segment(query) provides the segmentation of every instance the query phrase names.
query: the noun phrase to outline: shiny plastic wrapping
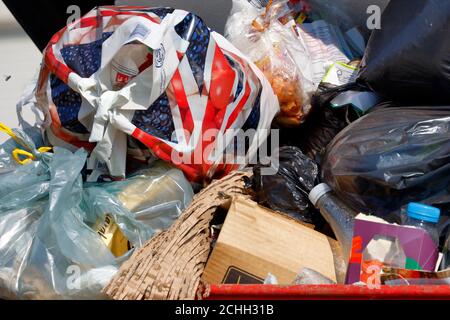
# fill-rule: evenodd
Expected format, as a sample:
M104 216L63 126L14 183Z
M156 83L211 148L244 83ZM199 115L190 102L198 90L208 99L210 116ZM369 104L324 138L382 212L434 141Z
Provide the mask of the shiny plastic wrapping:
M291 28L278 22L279 9L287 2L283 1L268 9L258 9L245 0L234 0L232 12L225 29L225 36L237 47L249 56L266 76L279 100L281 113L277 118L280 123L287 125L298 125L310 111L309 93L314 92L314 86L311 77L307 78L305 72L308 68L309 61L306 47L298 39ZM257 20L262 17L261 21Z
M448 40L450 35L450 2L439 0L396 0L389 3L381 18L381 28L372 32L364 57L358 81L364 83L377 93L388 98L405 105L448 105L450 101L450 96L448 88L450 84L450 75L448 71L450 67L450 44Z
M36 152L38 147L41 147L43 144L40 129L36 127L32 127L28 128L24 131L15 129L10 129L0 123L0 132L6 133L11 130L12 134L18 138L21 143L21 147L29 150L32 152ZM0 145L0 174L11 172L17 168L18 164L12 157L12 152L17 146L17 142L12 138L10 138Z
M317 9L324 15L326 19L337 21L342 28L346 31L356 26L362 27L366 27L369 14L367 12L370 6L374 6L382 12L390 2L390 0L307 0L309 4L310 4Z
M312 269L304 267L300 270L295 279L293 283L295 285L311 285L326 284L331 285L329 284L334 284L336 283L332 280L324 276L318 272Z
M12 158L11 151L12 153L13 148L15 148L15 143L13 139L9 139L0 145L0 174L12 171L16 168L16 164Z
M353 236L354 224L354 220L357 214L354 212L339 199L335 194L330 192L325 194L318 199L317 205L322 215L330 225L333 231L342 251L342 256L346 265L347 265L351 255Z
M154 228L161 230L167 229L173 222L190 203L194 195L191 185L186 179L181 171L170 166L159 160L153 167L142 171L125 180L102 185L107 192L117 197L121 204L131 211L136 219L142 222L150 225Z
M280 106L280 113L277 117L277 121L283 126L288 127L297 126L305 121L311 110L311 97L332 64L339 61L346 63L353 57L350 49L339 27L332 21L326 21L321 18L320 14L305 1L272 0L264 8L260 8L254 3L244 0L233 0L233 7L225 29L225 37L249 57L265 74L278 98Z
M314 216L316 214L311 209L308 199L308 194L317 182L319 172L316 163L303 154L297 147L281 147L276 155L273 156L271 166L277 170L276 174L266 175L262 173L263 165L259 164L253 167L253 179L252 183L256 194L256 198L259 203L277 211L283 212L300 221L311 224L315 224L316 220ZM273 161L278 157L277 164Z
M192 197L192 188L179 170L167 170L168 176L166 183L179 184L178 193L167 194L142 205L135 215L120 202L120 191L131 187L136 181L143 180L164 180L165 174L162 168L154 169L160 172L152 176L143 174L109 189L94 184L83 187L83 182L80 173L85 164L87 154L82 148L74 153L62 148L55 148L54 153L42 153L37 160L0 176L0 298L36 299L86 299L105 298L100 292L116 272L121 263L129 257L135 247L139 247L159 230L167 228L190 201ZM152 182L148 182L147 190L140 190L148 193ZM164 200L172 204L164 206Z
M400 208L410 202L421 202L442 208L450 205L450 107L397 107L393 108L380 108L353 123L343 130L329 145L322 165L323 169L322 174L325 181L348 205L360 212L375 214L389 220L399 221Z
M447 234L447 238L444 245L443 252L444 255L443 258L441 265L441 270L445 270L450 268L450 232L448 233Z

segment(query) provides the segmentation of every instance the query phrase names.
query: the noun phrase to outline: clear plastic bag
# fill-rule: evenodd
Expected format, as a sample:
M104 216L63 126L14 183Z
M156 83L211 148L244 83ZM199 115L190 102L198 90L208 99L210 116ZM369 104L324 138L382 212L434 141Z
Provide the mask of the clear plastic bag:
M24 130L11 129L2 123L0 123L0 133L4 133L12 138L10 138L0 145L0 174L11 172L17 168L18 164L13 158L12 153L17 147L18 142L22 148L27 150L30 152L36 152L39 147L43 146L43 142L41 134L40 129L36 127L29 127ZM14 136L16 138L13 138L10 136Z
M334 281L326 277L320 273L316 271L309 268L305 267L301 268L295 279L293 283L295 285L315 285L322 284L327 285L336 284Z
M87 154L82 148L74 153L62 148L55 148L54 153L33 153L37 160L18 168L14 171L0 176L0 298L38 299L87 299L104 298L101 290L118 270L121 263L129 257L135 247L139 247L159 230L168 227L189 202L193 192L185 178L173 181L179 184L180 190L186 187L184 195L181 191L171 200L179 206L174 206L161 209L161 216L165 215L164 220L158 219L157 204L152 208L151 203L147 203L149 213L132 214L113 194L112 190L121 191L124 186L116 186L110 190L97 183L84 187L80 172L85 165ZM152 179L152 176L141 175L139 179ZM133 180L122 183L132 185ZM172 197L168 195L162 201ZM171 172L171 177L177 176Z
M17 164L13 161L11 153L13 149L14 149L16 145L13 139L8 139L8 140L1 144L0 147L0 174L12 171L16 168Z
M233 0L233 8L225 29L225 35L235 46L248 55L263 72L269 81L279 101L281 111L277 118L278 122L284 126L296 126L305 121L311 110L311 97L332 63L339 61L347 63L349 59L346 54L351 54L342 34L337 26L322 19L318 16L303 23L308 15L314 16L306 1L298 1L278 0L270 1L266 7L259 7L245 0Z
M104 189L115 196L121 203L124 206L133 213L136 219L157 229L164 230L168 228L172 223L190 203L194 194L191 186L184 176L182 172L161 161L159 161L150 168L139 172L125 180L101 185Z
M307 50L298 39L291 28L277 21L276 17L280 15L281 3L269 9L259 9L245 0L233 0L233 8L225 28L225 36L239 49L248 55L263 72L269 81L280 103L281 114L276 119L285 126L298 125L309 111L310 107L308 93L315 91L311 76L306 73L310 70ZM262 17L262 21L257 19Z

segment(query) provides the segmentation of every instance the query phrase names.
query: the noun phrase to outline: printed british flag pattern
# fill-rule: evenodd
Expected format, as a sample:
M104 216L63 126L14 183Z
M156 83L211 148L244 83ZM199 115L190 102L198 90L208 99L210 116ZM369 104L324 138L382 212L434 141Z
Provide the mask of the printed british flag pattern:
M183 171L190 180L199 181L222 176L239 167L239 164L222 162L208 158L196 163L193 159L195 154L215 145L217 136L231 129L253 130L269 129L271 121L279 109L277 101L264 77L252 63L220 35L210 30L199 17L189 12L167 8L156 8L121 6L105 6L95 8L78 20L56 33L46 47L36 93L39 106L46 116L46 135L50 143L73 148L85 148L98 160L105 163L113 177L126 177L125 162L130 160L130 154L126 155L130 138L139 141L138 145L147 147L153 156L171 162ZM203 137L208 129L215 129L213 137ZM174 161L174 153L180 159L185 161ZM257 148L262 142L255 142Z

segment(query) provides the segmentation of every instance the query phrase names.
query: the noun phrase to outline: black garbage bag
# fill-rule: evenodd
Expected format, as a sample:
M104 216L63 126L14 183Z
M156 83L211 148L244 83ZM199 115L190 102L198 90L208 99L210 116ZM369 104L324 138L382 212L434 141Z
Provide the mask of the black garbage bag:
M396 0L390 2L381 17L381 29L373 31L370 37L357 81L365 84L378 94L404 105L449 105L450 99L450 0Z
M322 165L322 178L349 206L361 212L374 214L391 221L400 221L400 208L410 202L421 202L439 207L448 213L450 201L450 107L394 107L377 109L348 126L328 146Z
M278 163L278 170L276 174L263 175L261 169L266 167L260 164L253 166L253 188L256 194L256 198L257 202L274 210L282 212L298 220L315 225L318 220L314 218L315 212L309 202L308 197L309 193L317 183L318 173L318 168L316 163L306 156L297 147L280 147L277 162L272 161L272 167L274 167L274 163Z
M283 128L280 132L280 140L282 145L289 146L296 146L300 148L302 152L317 163L320 163L325 151L326 147L339 132L352 122L360 117L351 106L344 106L337 108L332 108L330 102L339 94L349 90L362 91L366 89L361 87L353 83L341 86L336 86L326 83L321 83L312 98L313 109L307 121L301 126L293 128Z

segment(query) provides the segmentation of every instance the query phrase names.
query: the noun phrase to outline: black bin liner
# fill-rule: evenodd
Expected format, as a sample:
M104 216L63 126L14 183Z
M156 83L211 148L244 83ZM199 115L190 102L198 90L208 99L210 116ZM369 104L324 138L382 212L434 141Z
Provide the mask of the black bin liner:
M396 0L390 2L382 15L381 22L381 29L373 31L370 37L357 81L366 85L380 95L405 105L450 105L450 0Z
M349 206L361 212L375 214L391 221L400 221L399 212L402 206L410 202L421 202L439 207L447 212L450 202L450 107L394 107L390 108L379 108L351 124L338 135L329 145L322 164L322 178Z

